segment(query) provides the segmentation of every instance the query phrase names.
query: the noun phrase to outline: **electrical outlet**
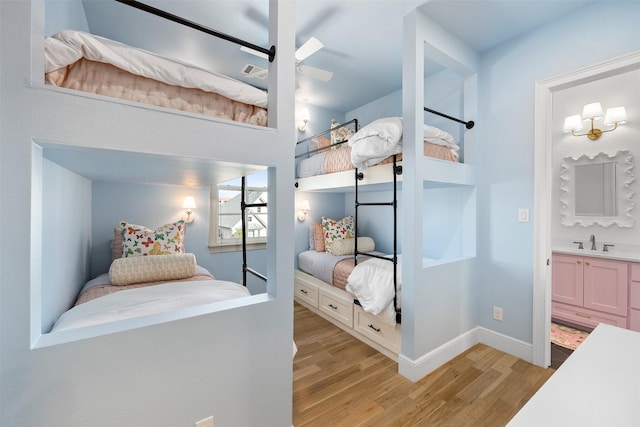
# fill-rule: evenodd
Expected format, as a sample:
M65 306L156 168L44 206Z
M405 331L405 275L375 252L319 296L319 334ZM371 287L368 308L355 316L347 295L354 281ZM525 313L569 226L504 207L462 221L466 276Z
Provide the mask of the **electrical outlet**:
M493 316L494 320L501 321L503 321L503 309L500 307L493 306ZM200 426L195 426L198 427Z
M214 427L214 420L213 416L211 416L209 417L196 422L195 425L195 427Z

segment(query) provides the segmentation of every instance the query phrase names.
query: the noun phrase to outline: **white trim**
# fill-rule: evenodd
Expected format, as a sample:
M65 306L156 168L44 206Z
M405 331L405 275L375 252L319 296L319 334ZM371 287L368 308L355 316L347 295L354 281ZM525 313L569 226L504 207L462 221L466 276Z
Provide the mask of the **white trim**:
M552 96L554 92L629 71L640 67L640 50L629 54L585 67L575 71L536 82L535 91L535 112L534 155L535 159L534 176L534 244L533 275L533 315L532 360L534 364L545 367L550 365L551 270L550 266L551 250L551 202L552 170L551 166L552 146Z
M531 362L532 349L532 345L528 343L491 330L479 326L457 337L415 360L410 359L401 353L398 358L398 370L400 374L415 383L436 369L475 345L481 343L529 362Z

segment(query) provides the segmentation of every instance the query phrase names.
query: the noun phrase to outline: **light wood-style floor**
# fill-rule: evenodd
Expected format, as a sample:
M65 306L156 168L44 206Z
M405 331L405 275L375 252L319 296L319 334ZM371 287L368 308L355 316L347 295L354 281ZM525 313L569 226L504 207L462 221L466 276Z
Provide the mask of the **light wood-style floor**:
M295 302L294 338L299 350L294 359L293 410L294 427L313 426L386 426L504 426L550 376L555 370L541 368L487 346L479 344L433 372L418 382L413 383L397 373L398 364Z

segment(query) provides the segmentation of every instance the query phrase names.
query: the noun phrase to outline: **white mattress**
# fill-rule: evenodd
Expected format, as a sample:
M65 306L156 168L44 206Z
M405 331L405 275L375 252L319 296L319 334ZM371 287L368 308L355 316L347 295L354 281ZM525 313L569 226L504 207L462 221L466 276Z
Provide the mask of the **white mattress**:
M250 296L249 291L243 286L237 283L215 280L207 280L205 281L188 281L162 284L141 288L125 290L106 295L74 307L61 315L54 325L51 332L61 331L103 323L154 314L242 297Z

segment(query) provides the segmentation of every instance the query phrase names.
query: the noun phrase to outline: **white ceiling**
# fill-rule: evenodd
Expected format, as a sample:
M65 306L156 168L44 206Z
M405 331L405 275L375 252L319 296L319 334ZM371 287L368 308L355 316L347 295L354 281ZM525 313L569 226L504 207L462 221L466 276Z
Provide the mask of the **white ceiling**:
M427 2L418 0L296 0L297 47L313 36L324 42L324 48L305 60L305 64L329 70L335 74L328 83L299 74L296 99L335 111L346 112L401 88L402 22L404 16L417 7L443 27L480 53L599 0L435 0ZM240 69L247 63L267 68L267 61L239 50L238 46L114 1L82 0L91 32L165 55L234 77L263 88L266 80L248 79L241 74ZM148 4L218 31L267 47L268 0L143 0Z

